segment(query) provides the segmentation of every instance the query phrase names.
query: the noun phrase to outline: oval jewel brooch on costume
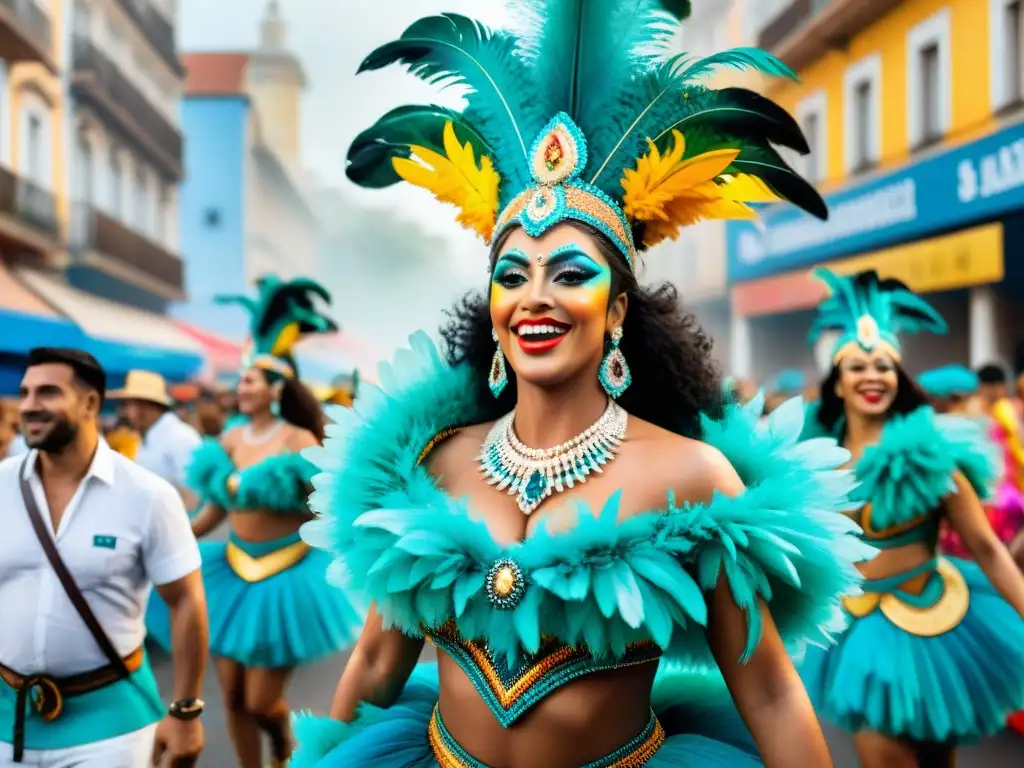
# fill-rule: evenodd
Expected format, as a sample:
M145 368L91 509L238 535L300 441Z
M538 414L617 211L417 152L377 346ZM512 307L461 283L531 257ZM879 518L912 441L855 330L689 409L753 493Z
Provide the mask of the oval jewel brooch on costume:
M608 405L597 421L581 434L558 446L546 449L532 449L522 443L514 432L514 411L497 421L485 439L479 459L482 471L490 483L500 490L508 488L508 495L518 494L517 503L523 514L530 515L548 496L584 482L591 472L602 472L601 467L615 456L625 434L628 416L625 410L610 399Z
M525 578L521 569L515 561L510 559L502 559L494 563L488 571L485 581L485 589L491 604L502 610L512 610L519 604L525 592L526 587Z

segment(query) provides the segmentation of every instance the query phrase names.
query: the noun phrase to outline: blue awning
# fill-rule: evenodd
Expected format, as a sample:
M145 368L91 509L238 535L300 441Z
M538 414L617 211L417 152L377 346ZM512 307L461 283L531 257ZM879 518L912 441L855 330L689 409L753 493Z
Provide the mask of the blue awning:
M159 373L172 382L183 381L193 376L201 369L203 362L202 350L196 341L179 329L170 319L126 305L118 304L79 290L65 283L57 277L26 269L18 269L15 273L19 280L68 318L60 321L77 331L77 337L68 335L62 345L79 347L94 355L108 373L108 386L118 387L129 370L142 369ZM10 345L0 336L0 352ZM36 344L26 346L26 351Z
M5 353L9 355L24 356L34 347L44 346L83 347L86 342L86 336L79 327L65 318L39 315L0 308L0 353Z

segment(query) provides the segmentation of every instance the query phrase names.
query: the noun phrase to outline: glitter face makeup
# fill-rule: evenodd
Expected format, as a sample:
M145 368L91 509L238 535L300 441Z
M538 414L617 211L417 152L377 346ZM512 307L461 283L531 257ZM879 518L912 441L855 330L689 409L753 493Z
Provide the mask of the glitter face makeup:
M496 261L492 275L490 302L491 316L505 355L518 377L537 383L554 382L585 366L598 364L604 352L604 341L609 322L612 269L588 236L572 226L558 226L536 239L519 230L510 235L505 248Z

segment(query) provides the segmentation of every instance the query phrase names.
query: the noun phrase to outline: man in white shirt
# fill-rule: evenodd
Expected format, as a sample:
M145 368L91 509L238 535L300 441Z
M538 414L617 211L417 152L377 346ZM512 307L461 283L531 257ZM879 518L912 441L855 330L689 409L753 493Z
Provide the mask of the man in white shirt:
M203 745L200 694L208 643L208 625L198 549L182 500L169 483L115 452L98 438L96 417L104 398L106 375L93 357L79 350L42 348L31 351L21 387L20 412L29 454L0 461L0 523L0 604L4 613L0 647L0 768L28 765L52 768L140 768L151 762L193 767ZM172 610L174 685L171 707L164 708L143 647L143 611L151 581ZM74 583L66 589L42 542L58 553ZM74 604L75 585L86 606L82 612ZM89 630L87 613L95 617L99 631Z
M185 471L193 453L201 443L201 436L195 428L181 420L171 409L172 403L164 378L156 373L140 370L128 372L124 388L108 393L109 399L122 401L124 413L131 425L143 437L134 461L172 484L181 494L187 509L193 510L199 501L185 486Z

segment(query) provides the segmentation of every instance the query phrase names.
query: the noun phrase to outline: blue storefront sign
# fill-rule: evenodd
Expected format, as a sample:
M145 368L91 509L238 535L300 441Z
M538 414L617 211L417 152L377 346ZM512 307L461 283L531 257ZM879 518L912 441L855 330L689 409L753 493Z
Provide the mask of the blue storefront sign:
M740 282L777 274L837 258L880 248L996 218L1024 206L1024 124L1018 124L975 142L961 146L877 179L827 196L830 218L822 222L789 205L766 208L759 222L728 222L727 229L729 282Z

